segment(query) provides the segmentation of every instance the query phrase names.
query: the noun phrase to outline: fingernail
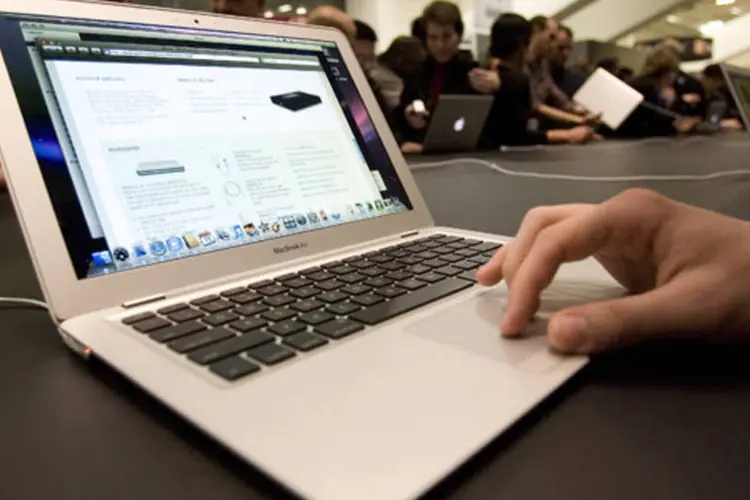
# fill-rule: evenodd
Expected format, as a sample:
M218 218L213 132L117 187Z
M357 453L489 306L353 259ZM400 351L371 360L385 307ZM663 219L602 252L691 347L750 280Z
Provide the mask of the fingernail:
M565 314L554 317L551 322L550 335L551 339L556 347L562 350L569 351L577 351L581 349L586 342L587 336L588 321L584 316L573 314Z

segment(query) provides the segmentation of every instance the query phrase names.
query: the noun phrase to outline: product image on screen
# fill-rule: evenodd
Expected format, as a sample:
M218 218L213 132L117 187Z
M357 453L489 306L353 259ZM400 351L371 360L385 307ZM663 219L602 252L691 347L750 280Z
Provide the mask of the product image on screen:
M322 100L319 96L299 91L278 95L271 96L271 101L275 104L291 111L300 111L322 103Z
M75 273L79 279L99 276L410 211L412 206L335 42L105 21L3 15L0 11L0 49L26 128Z

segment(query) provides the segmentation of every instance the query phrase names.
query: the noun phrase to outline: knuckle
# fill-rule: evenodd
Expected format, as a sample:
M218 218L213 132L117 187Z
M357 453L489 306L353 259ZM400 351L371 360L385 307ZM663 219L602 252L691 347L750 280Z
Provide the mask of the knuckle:
M661 207L666 204L667 200L664 196L652 190L644 188L630 188L619 195L618 197L621 201L638 206L644 206Z

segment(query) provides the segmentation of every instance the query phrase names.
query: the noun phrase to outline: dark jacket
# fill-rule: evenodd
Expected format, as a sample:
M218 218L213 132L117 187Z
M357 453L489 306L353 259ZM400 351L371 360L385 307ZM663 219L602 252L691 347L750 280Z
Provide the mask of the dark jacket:
M587 79L587 76L579 72L571 70L563 66L556 66L551 68L550 74L554 82L568 97L572 98L575 93L581 88Z
M706 114L707 110L707 101L704 87L698 79L684 72L680 72L676 78L674 86L677 98L673 107L674 111L684 116L699 117L703 118ZM689 94L695 94L700 97L700 101L695 104L688 104L682 98Z
M502 84L501 89L497 92L479 143L479 149L497 149L501 146L513 146L543 144L547 142L546 133L529 130L529 123L532 113L532 99L530 78L523 72L513 70L503 65L499 65L498 71Z
M422 100L430 113L433 113L437 104L437 99L432 99L431 94L435 80L441 75L443 84L440 94L477 94L469 84L468 73L479 65L468 51L461 51L453 59L442 65L438 64L431 56L426 59L418 76L405 85L399 105L394 111L396 118L399 122L399 129L403 131L405 140L419 142L423 140L426 130L417 131L411 128L405 118L405 108L416 100Z
M627 138L638 138L676 135L677 132L673 124L676 119L640 105L634 111L622 124L618 130L614 132L615 136ZM669 105L662 100L657 83L652 78L638 77L627 83L644 96L644 102L670 110Z

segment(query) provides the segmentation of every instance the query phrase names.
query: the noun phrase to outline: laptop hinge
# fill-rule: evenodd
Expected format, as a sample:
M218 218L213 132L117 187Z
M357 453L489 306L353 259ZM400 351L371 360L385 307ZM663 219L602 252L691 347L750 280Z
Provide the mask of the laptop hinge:
M166 299L166 295L157 295L155 296L148 297L137 299L132 301L124 302L121 306L126 309L128 309L136 307Z
M418 235L419 233L419 231L414 231L412 232L411 232L404 234L401 235L400 238L406 238Z

